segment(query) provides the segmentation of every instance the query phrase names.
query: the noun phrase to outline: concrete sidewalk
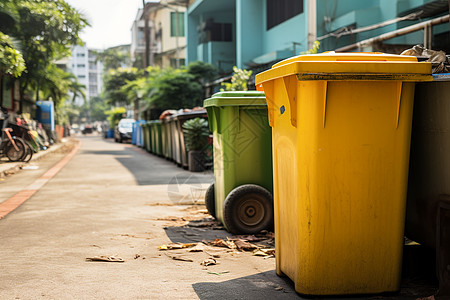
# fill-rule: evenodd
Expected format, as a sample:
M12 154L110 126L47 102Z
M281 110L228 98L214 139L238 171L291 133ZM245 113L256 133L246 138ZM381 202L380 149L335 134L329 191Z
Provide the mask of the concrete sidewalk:
M24 166L31 162L36 161L49 154L59 149L64 146L64 145L68 140L69 139L64 139L59 143L55 144L48 148L49 149L39 151L38 153L34 153L32 158L29 163L21 162L11 162L5 157L0 159L0 178L7 176L9 173L14 172L20 169Z
M162 158L150 154L139 148L129 144L120 144L94 136L80 137L82 142L80 150L65 167L35 193L30 199L0 221L0 299L234 299L303 299L295 291L292 281L275 274L275 258L252 255L252 251L239 251L225 247L218 247L210 243L216 239L239 238L230 234L209 219L204 206L200 203L204 192L213 179L211 171L200 173L191 173ZM432 295L434 290L425 289L414 282L406 282L399 295L351 297L354 299L413 299ZM202 243L208 243L193 253L189 247L163 251L164 246L173 243ZM21 186L20 179L27 174L19 173L15 176L8 176L4 182L5 186ZM88 260L103 256L117 261L101 262ZM36 171L45 172L43 163L48 157L39 162L42 168ZM210 259L215 259L215 264L205 265ZM55 162L47 164L49 170ZM55 158L62 154L57 151Z

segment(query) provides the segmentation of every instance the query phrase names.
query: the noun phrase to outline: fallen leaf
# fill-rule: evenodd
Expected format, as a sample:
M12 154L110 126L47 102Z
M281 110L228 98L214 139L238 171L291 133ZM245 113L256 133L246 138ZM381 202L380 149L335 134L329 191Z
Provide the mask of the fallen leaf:
M248 251L253 250L258 248L258 247L250 243L240 239L236 240L235 239L234 243L236 246L238 250Z
M216 265L217 263L217 261L213 258L209 258L205 260L200 264L204 266Z
M206 246L204 243L198 243L193 247L188 249L187 251L190 252L203 252L205 250Z
M230 240L226 241L222 239L216 239L216 240L209 243L211 245L219 247L225 247L231 249L236 249L236 246L234 242Z
M225 271L221 272L208 272L208 274L218 275L219 276L223 274L230 273L230 271Z
M193 260L188 258L182 257L183 256L170 255L166 254L166 256L167 256L174 260L189 262L193 262Z
M104 262L124 262L124 260L122 258L114 256L105 256L101 255L101 256L88 257L87 256L86 261L90 261L95 262L93 261Z
M256 256L274 256L275 254L275 249L269 248L271 249L258 249L253 252L253 255Z
M197 245L196 243L189 243L185 244L177 243L173 243L171 244L164 245L158 246L159 251L160 250L170 250L181 249L193 247Z

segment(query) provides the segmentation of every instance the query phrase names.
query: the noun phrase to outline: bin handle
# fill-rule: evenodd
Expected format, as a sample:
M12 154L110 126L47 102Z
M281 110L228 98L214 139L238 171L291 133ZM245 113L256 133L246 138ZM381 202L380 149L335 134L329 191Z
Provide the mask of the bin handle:
M290 117L291 125L296 128L297 126L297 78L294 76L286 76L288 77L283 77L283 79L285 90L288 96L290 107Z
M262 88L264 91L268 108L268 115L269 125L274 128L274 111L275 107L274 96L274 80L270 80L262 83Z

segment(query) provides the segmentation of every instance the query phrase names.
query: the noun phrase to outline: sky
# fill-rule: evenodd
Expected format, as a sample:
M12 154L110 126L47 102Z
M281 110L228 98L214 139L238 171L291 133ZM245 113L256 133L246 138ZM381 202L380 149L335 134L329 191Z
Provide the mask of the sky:
M103 49L114 46L131 43L131 28L139 8L143 6L142 0L65 0L68 4L75 8L87 18L91 26L85 28L81 34L81 38L86 44L88 48Z

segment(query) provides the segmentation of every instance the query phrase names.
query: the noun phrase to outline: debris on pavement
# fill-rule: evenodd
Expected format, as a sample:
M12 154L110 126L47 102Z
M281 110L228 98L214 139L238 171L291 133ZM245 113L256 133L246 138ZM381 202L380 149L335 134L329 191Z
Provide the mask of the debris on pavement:
M233 241L229 240L226 241L222 239L217 239L211 242L205 242L208 244L213 246L222 247L228 248L233 250L237 248L235 243Z
M230 271L225 271L221 272L208 272L208 274L211 274L221 276L219 275L230 273Z
M253 255L256 256L271 257L275 257L275 249L271 248L272 249L258 249L253 252Z
M39 166L35 165L29 165L21 167L22 170L35 170L39 169Z
M251 251L259 248L257 246L250 243L244 240L240 239L234 239L232 240L236 246L237 249L241 251Z
M161 221L171 221L175 222L182 221L188 221L183 217L177 217L173 216L170 216L166 217L161 217L156 219L156 220Z
M179 243L172 243L170 244L158 246L158 249L161 250L174 250L188 248L193 247L197 245L197 243L189 243L185 244Z
M88 257L87 256L86 261L95 262L118 262L122 263L125 261L121 258L116 256L105 256L101 255L101 256Z
M188 249L187 251L190 252L203 252L206 248L208 246L203 243L196 243L198 244L193 247Z
M149 203L144 205L153 206L174 206L174 204L172 203L165 203L158 202L154 203Z
M209 258L205 260L200 263L201 265L205 266L216 265L217 263L217 261L213 258Z
M192 259L183 257L184 256L178 255L170 255L166 253L166 257L167 256L172 259L174 260L188 262L195 262Z

